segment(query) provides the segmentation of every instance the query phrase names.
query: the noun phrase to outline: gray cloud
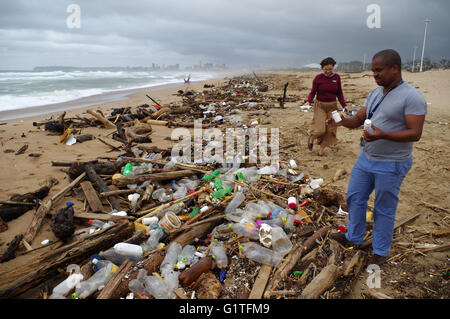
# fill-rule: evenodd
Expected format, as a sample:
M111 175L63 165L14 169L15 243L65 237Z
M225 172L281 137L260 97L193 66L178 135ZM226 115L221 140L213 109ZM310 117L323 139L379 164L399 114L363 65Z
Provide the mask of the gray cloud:
M148 66L152 63L167 64L179 63L183 65L201 62L224 63L234 66L257 65L275 67L299 66L309 63L316 63L326 56L332 56L339 61L362 60L364 53L369 60L374 53L385 48L397 49L404 60L412 59L413 46L422 47L424 24L423 20L428 17L432 20L427 38L426 55L433 59L450 58L450 45L448 39L450 3L446 0L399 0L395 1L381 0L356 1L352 0L329 1L261 0L207 0L97 1L78 0L50 1L5 0L0 3L0 69L29 69L37 65L114 66L135 65ZM70 3L77 3L81 9L81 29L70 29L66 27L67 8ZM373 3L381 7L381 29L370 29L366 26L367 6Z

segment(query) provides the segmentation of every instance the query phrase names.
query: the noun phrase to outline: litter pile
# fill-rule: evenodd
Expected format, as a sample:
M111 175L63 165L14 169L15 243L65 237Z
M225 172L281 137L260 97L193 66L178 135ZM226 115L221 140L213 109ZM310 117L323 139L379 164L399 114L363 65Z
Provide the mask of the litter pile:
M248 123L231 117L248 109L277 107L274 102L285 102L287 97L281 98L262 94L270 87L255 77L233 77L225 87L209 86L203 93L177 92L182 98L182 106L160 105L150 97L155 104L113 110L109 117L95 111L88 111L96 120L82 118L64 119L64 113L58 120L33 124L59 133L61 143L71 140L79 141L78 129L92 125L102 125L107 129L115 129L110 138L123 143L118 147L96 138L111 148L110 152L122 152L118 157L103 157L87 162L52 162L54 166L67 167L66 173L73 182L51 198L46 197L55 180L33 194L24 194L0 205L1 218L7 211L10 220L31 209L37 209L26 233L15 237L0 262L18 262L17 272L0 273L0 298L13 298L52 279L63 269L66 277L42 294L42 298L96 298L103 299L126 298L154 299L167 298L197 299L323 298L341 298L349 291L366 264L368 251L343 246L328 237L331 232L345 231L346 209L344 197L321 178L298 170L300 166L292 159L281 160L279 165L257 165L238 155L224 163L214 159L187 165L172 158L170 150L144 144L151 143L152 124L173 127L191 127L195 119L202 118L207 127L221 127L229 121L227 125L249 127L259 123ZM46 215L50 215L52 230L59 241L42 243L42 248L32 249L30 245ZM65 207L55 211L54 204L69 193L70 198ZM20 259L34 255L30 262L20 264ZM368 235L364 247L371 245ZM336 173L336 179L346 172Z

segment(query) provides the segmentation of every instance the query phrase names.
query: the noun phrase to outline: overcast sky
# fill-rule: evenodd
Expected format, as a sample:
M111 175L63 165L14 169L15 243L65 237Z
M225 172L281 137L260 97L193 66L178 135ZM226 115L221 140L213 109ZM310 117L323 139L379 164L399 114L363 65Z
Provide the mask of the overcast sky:
M412 60L414 46L418 46L415 59L421 56L425 25L424 21L428 16L432 21L428 26L425 56L435 60L450 57L450 43L448 34L450 30L450 0L318 0L312 1L290 0L110 0L0 0L0 69L31 69L35 66L64 65L79 66L145 66L180 63L181 67L201 63L225 64L237 67L298 67L311 63L319 63L324 57L331 56L340 61L362 60L365 54L368 62L376 51L388 48L396 49L401 55L403 60ZM380 28L369 28L366 19L377 12L367 12L367 7L375 3L380 9ZM74 24L74 11L66 12L70 4L77 4L80 9L80 28L69 28L67 24L68 19Z

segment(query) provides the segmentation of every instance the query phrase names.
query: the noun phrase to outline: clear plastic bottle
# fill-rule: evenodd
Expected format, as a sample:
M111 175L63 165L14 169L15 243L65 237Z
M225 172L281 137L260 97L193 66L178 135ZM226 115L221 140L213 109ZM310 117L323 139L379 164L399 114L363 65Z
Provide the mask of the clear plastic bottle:
M83 279L83 275L80 273L74 273L69 276L63 281L59 284L53 288L52 295L56 295L63 295L67 294L70 290L80 283Z
M163 188L162 188L155 190L152 194L152 199L158 200L160 202L167 202L171 200L172 198L173 197L167 194L166 195L166 190Z
M195 246L191 245L185 245L182 250L178 258L180 260L185 264L188 265L192 264L194 260L196 250Z
M146 291L144 284L144 283L137 279L133 279L129 282L128 286L129 290L134 293L137 294L141 294Z
M88 297L97 290L106 284L113 274L113 270L118 267L113 264L114 263L109 262L106 266L101 268L96 272L92 276L86 280L81 282L78 286L75 291L76 296L80 299L84 299Z
M272 265L276 266L280 265L283 257L280 253L264 247L260 245L253 242L242 243L242 253L249 259L259 263Z
M108 249L108 250L100 252L99 255L103 258L110 261L119 266L127 259L131 261L135 264L141 260L143 259L141 258L132 258L132 257L120 254L115 251L114 248L113 248Z
M245 196L243 192L241 191L240 191L236 193L233 198L227 206L225 210L225 214L226 214L230 213L238 208L242 203L245 199Z
M173 198L177 200L182 198L186 196L187 192L187 188L185 186L182 186L178 187L178 188L174 194L173 192Z
M131 259L136 260L142 260L143 256L143 250L141 246L140 245L125 243L126 242L122 242L114 245L113 249L114 248L115 252L121 255L126 256L131 260Z
M161 273L162 271L163 273L163 269L167 267L167 269L171 269L173 270L175 264L176 264L178 257L182 250L182 245L177 242L173 242L169 247L167 251L166 255L160 266Z
M228 265L228 259L225 248L221 242L216 242L216 241L212 243L210 251L210 255L213 256L214 262L215 260L216 265L219 269L223 269L227 267Z
M277 252L281 254L283 257L290 252L293 246L290 240L284 230L280 227L273 227L271 232L272 238L272 250Z
M169 299L170 297L170 291L168 286L164 281L159 279L154 276L147 276L144 282L145 291L156 299Z
M235 234L241 235L257 240L259 239L259 234L256 225L249 222L243 223L239 222L241 223L236 223L232 225L233 232L237 233Z
M288 232L292 231L294 226L294 222L295 216L292 214L288 214L286 218L285 229L286 232Z
M158 245L160 240L163 236L164 235L164 231L162 229L158 228L150 231L150 235L146 242L142 245L143 251L146 252L151 251L156 249Z

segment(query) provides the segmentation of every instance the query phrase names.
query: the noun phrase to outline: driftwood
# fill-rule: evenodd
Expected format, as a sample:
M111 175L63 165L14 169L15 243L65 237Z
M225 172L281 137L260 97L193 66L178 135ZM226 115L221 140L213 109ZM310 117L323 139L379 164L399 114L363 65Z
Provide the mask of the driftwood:
M94 168L95 167L91 164L87 164L86 166L85 164L85 171L91 181L97 185L101 193L102 192L106 192L110 191L109 187L107 186L105 181L97 175L97 173ZM110 202L112 207L120 212L121 208L121 207L118 199L114 196L109 196L108 199Z
M100 114L91 110L87 110L86 112L91 115L95 117L98 120L104 124L107 129L115 129L116 127L114 124Z
M129 184L143 183L148 180L157 181L163 181L168 180L177 179L194 175L198 172L191 170L180 170L178 171L169 172L165 172L150 174L144 174L135 176L119 178L113 180L113 184L117 186L125 186Z
M273 267L272 265L263 264L260 269L257 277L254 284L251 292L248 298L249 299L261 299L263 295L266 286L271 274Z
M0 257L0 263L2 263L15 258L16 257L15 254L16 250L20 244L23 238L23 236L24 235L20 234L14 237L12 241L8 244L8 248L6 252Z
M29 254L20 256L9 262L2 264L7 266L2 266L2 271L0 274L0 298L11 298L17 296L30 289L51 278L58 273L58 268L63 268L70 264L82 262L85 259L103 249L109 247L122 240L129 237L134 230L134 223L122 222L100 231L94 233L83 239L44 254L40 254L36 250L34 258L30 258Z
M87 175L83 173L76 179L62 190L53 196L41 205L35 214L34 213L33 219L25 233L23 240L29 244L33 241L39 229L45 216L49 213L53 204L61 198L69 191L74 187Z
M133 265L133 262L128 259L126 259L121 265L118 271L115 273L113 275L110 279L97 297L97 299L108 299L112 296L122 280Z
M332 264L323 268L321 272L304 288L300 296L301 299L316 299L325 291L330 288L333 283L335 282L339 275L339 268L336 264Z
M319 230L313 235L306 240L303 244L296 244L289 255L291 257L278 269L269 285L264 294L264 298L270 298L272 291L276 290L279 283L286 279L292 269L298 261L304 254L308 252L317 245L316 240L320 240L321 238L325 237L330 229L328 225Z
M102 204L97 194L90 181L85 181L80 183L80 185L82 189L86 199L88 202L91 209L94 213L100 212L104 212L104 209Z
M7 222L16 218L17 218L29 210L36 206L36 201L45 198L48 194L51 188L59 182L55 179L50 179L45 186L41 187L37 191L33 192L29 192L21 195L15 195L10 197L9 201L3 201L0 207L0 217L3 221Z

